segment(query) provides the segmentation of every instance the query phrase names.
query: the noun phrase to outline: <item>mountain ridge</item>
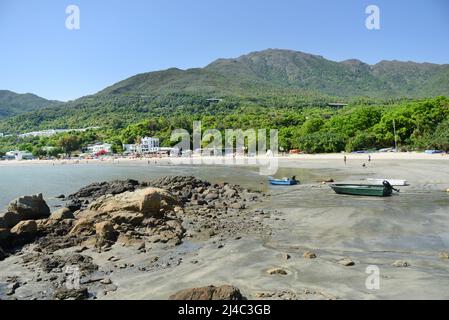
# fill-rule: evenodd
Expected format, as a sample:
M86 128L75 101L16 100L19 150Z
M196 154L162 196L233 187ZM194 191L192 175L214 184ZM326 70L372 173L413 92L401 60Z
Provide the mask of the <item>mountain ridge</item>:
M273 108L283 107L324 106L329 102L341 101L346 102L357 99L384 101L403 99L418 99L439 96L449 96L449 64L420 63L407 61L383 60L375 64L371 65L357 59L349 59L338 62L326 59L322 56L292 50L278 49L268 49L261 51L254 51L235 58L219 58L201 68L180 69L176 68L140 73L115 83L94 94L81 97L65 103L45 104L52 101L46 100L44 104L37 103L29 108L15 109L26 113L17 114L9 112L1 119L2 108L0 104L0 131L11 132L60 126L71 127L82 124L87 126L95 124L101 120L106 125L114 126L118 123L131 123L150 116L171 115L182 113L206 113L227 112L239 104L257 104ZM226 98L217 106L210 106L206 98Z
M21 94L8 90L0 90L0 119L43 108L56 105L62 102L54 100L48 100L37 95L32 93L25 93Z

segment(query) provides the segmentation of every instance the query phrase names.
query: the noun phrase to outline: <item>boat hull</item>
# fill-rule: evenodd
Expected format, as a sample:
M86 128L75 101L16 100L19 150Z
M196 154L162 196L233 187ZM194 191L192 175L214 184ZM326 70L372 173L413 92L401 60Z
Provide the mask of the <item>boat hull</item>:
M381 185L365 185L343 184L333 184L329 186L338 194L354 195L361 196L371 196L384 197L392 195L392 189L385 187Z
M269 183L272 185L295 185L299 182L295 180L269 180Z

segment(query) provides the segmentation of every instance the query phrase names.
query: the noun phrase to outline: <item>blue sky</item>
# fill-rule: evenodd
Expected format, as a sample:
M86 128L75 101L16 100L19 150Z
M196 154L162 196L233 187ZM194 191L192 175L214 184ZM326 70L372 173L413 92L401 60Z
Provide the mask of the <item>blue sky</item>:
M449 63L449 1L445 0L366 0L316 1L288 0L112 0L43 0L37 1L15 0L0 0L0 89L6 89L21 93L31 92L50 99L69 100L88 94L94 93L120 80L138 73L176 67L181 68L202 67L218 58L236 57L249 52L271 48L291 49L321 55L329 59L338 61L350 58L356 58L371 64L384 60L409 60L421 62ZM368 30L365 26L365 8L372 3L380 8L381 30ZM80 9L80 30L69 30L65 27L66 7L75 3Z

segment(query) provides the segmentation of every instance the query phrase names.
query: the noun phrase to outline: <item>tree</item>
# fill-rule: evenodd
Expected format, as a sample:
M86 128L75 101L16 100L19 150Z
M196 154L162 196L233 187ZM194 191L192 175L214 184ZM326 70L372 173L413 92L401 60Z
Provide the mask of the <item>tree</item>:
M431 142L432 146L445 151L449 151L449 119L447 119L438 126L435 132L432 137Z
M78 137L78 136L70 134L66 135L64 135L60 138L58 142L58 146L62 148L66 154L70 155L72 152L78 150L80 147L80 141Z

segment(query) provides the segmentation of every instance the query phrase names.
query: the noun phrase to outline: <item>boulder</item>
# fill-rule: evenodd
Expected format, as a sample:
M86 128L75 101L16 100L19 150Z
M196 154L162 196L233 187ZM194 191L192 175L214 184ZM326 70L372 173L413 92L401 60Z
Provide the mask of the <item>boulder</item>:
M209 201L211 200L215 200L219 198L219 195L217 193L213 192L210 192L212 193L208 193L205 197L205 200Z
M20 222L10 230L11 234L12 235L20 239L27 240L32 238L36 236L38 228L37 229L37 224L35 220L26 220Z
M304 258L310 259L314 259L316 258L316 254L314 252L310 251L306 251L303 255Z
M355 265L354 261L350 260L352 259L346 258L344 258L340 260L339 259L338 263L344 266L351 266Z
M38 195L27 196L23 196L16 199L11 202L8 206L8 211L15 212L23 215L23 220L35 220L43 218L46 218L50 216L50 210L48 206L44 200L42 194L36 194Z
M93 220L86 218L80 218L75 224L69 233L70 235L85 236L90 236L94 234L95 233L94 222Z
M168 297L171 300L243 300L244 298L241 293L239 289L233 286L229 285L224 285L217 287L211 285L211 286L196 288L185 289L178 292Z
M81 209L81 208L83 204L81 200L77 199L74 199L66 203L66 207L71 211L74 212Z
M9 211L2 211L4 212L0 212L0 228L11 228L24 219L24 215L20 213Z
M114 228L112 223L108 221L104 221L95 224L96 235L102 239L107 240L114 240L116 237L116 232Z
M233 189L229 189L224 192L224 196L228 198L232 198L236 196L237 195L237 191Z
M235 202L237 203L232 203L230 206L231 208L236 209L245 209L246 205L244 203L240 202Z
M286 275L288 274L287 271L281 268L275 268L267 270L267 273L271 275Z
M87 288L73 289L68 289L64 287L60 288L54 292L53 297L54 299L59 300L83 300L88 298L89 296Z
M75 218L72 211L68 208L62 208L54 212L50 215L50 219L55 220L73 219Z
M148 217L159 217L163 215L160 211L173 210L174 206L179 205L178 200L167 191L159 188L147 187L149 188L142 189L132 192L126 192L113 196L105 196L99 198L88 207L89 211L94 211L98 214L110 214L114 212L125 212L123 211L139 212L143 214L145 218Z
M404 268L407 267L411 266L410 265L407 261L399 260L395 261L392 265L392 266Z

